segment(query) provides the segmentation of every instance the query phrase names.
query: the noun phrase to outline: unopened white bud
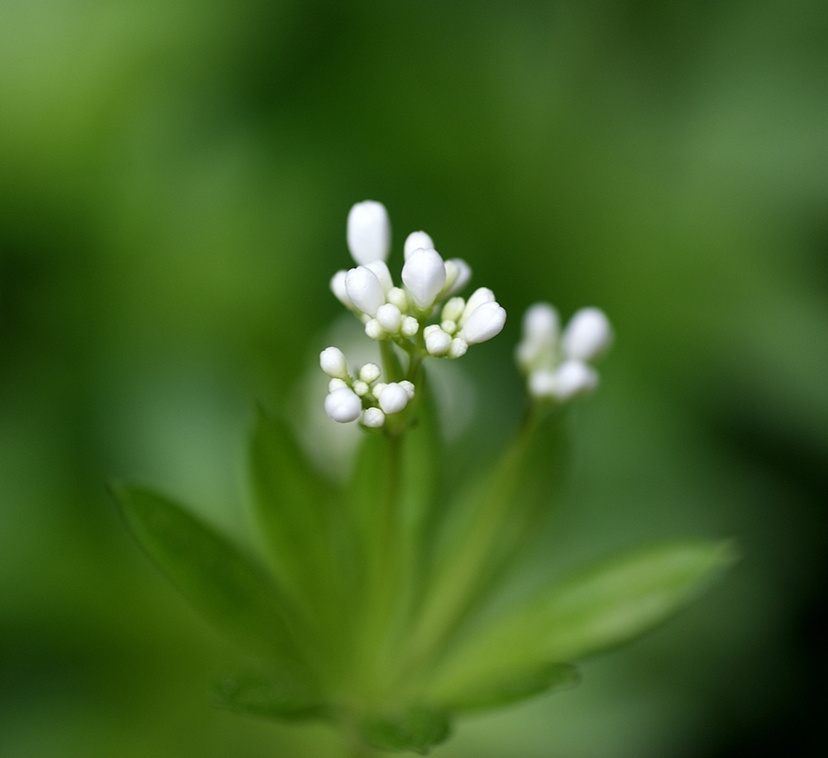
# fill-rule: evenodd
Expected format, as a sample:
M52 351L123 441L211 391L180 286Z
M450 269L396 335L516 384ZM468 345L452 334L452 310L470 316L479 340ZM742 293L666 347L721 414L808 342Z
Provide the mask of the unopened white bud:
M437 325L432 325L425 328L424 333L426 348L429 354L435 357L440 357L446 355L449 350L452 338Z
M378 428L383 426L385 422L385 414L378 408L372 407L365 410L362 415L361 422L364 426L371 428Z
M379 307L376 314L376 319L385 331L394 334L398 333L402 324L402 316L398 307L395 305L388 303Z
M474 292L467 301L464 309L459 321L460 327L464 326L473 313L483 304L495 302L495 296L491 289L482 287L474 291Z
M555 308L546 303L536 303L526 310L522 324L524 339L535 342L555 343L559 332L559 316Z
M381 260L377 260L367 264L364 266L373 272L379 281L384 294L389 292L393 287L393 282L388 268L385 262Z
M378 399L380 407L384 413L389 414L397 413L403 410L409 402L409 396L405 389L397 383L388 383L382 390L379 395Z
M415 395L415 386L412 382L407 380L404 380L398 383L405 390L409 397L409 399L413 399Z
M326 398L324 403L325 409L330 418L340 423L346 423L354 421L359 417L362 410L362 403L359 397L349 388L340 388L329 394Z
M381 369L377 364L371 363L367 363L360 368L359 375L359 379L364 382L371 384L379 378L381 374Z
M463 338L453 338L448 353L448 357L454 359L462 357L468 351L468 343Z
M434 244L431 237L423 231L418 231L410 233L404 242L404 258L407 261L411 254L418 249L434 249Z
M447 280L444 286L444 296L450 296L460 291L467 285L471 278L472 272L468 264L462 259L457 258L446 261L446 266Z
M369 386L365 381L357 380L353 385L353 390L358 396L362 397L366 395L369 391Z
M535 398L549 398L555 396L557 385L555 372L547 369L539 369L530 374L528 380L528 390L530 395Z
M404 290L398 287L392 287L386 294L386 298L389 303L396 305L399 310L403 313L408 307L408 300Z
M331 377L348 380L349 376L346 358L340 349L336 347L328 347L320 353L320 366L325 373Z
M385 302L384 292L379 280L374 272L364 266L360 266L347 271L345 282L347 294L354 306L361 311L375 317L378 307Z
M378 399L382 391L388 384L379 382L374 385L371 391L375 398Z
M455 321L451 320L443 320L440 325L443 331L452 334L457 330L457 325Z
M390 223L386 209L381 203L373 201L364 201L353 206L349 213L347 223L347 243L352 256L357 263L363 265L378 260L384 260L388 257L391 241L391 232Z
M464 325L459 335L470 344L476 344L490 339L500 333L505 323L506 317L506 311L497 302L485 302L474 310Z
M521 369L528 374L540 369L552 370L557 362L557 346L559 331L559 319L557 311L547 303L536 303L525 312L522 324L523 338L516 350L516 360Z
M446 302L442 310L441 317L444 320L450 320L456 322L461 318L465 307L465 300L461 297L453 297Z
M439 254L433 250L418 250L414 251L404 265L402 271L402 278L415 305L422 310L430 308L441 291L445 280L445 269L443 261Z
M583 361L592 361L601 356L610 346L613 338L611 326L605 314L597 308L584 308L575 313L569 322L562 336L562 350L565 358Z
M404 336L409 338L415 336L419 329L419 323L416 318L409 316L405 316L402 321L401 331Z
M598 374L594 369L581 361L573 360L568 360L559 367L555 373L555 396L560 402L565 402L576 397L585 395L594 390L598 383Z
M330 288L339 301L349 309L353 309L354 306L347 293L345 282L347 274L346 270L339 270L332 278L330 282Z
M328 389L329 393L331 393L338 389L347 388L348 384L344 380L337 378L331 378L328 384Z
M387 334L377 319L374 318L367 321L365 325L365 332L368 337L375 340L381 340L386 338Z

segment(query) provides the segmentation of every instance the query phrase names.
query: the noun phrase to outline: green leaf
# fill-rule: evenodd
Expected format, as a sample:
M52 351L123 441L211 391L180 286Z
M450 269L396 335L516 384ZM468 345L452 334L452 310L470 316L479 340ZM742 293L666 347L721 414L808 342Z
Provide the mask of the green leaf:
M548 691L571 688L578 684L580 677L576 668L570 664L542 663L526 670L514 672L505 675L501 672L489 672L483 664L477 671L477 676L471 676L457 681L443 680L438 687L429 692L430 699L448 712L468 712L505 706Z
M289 429L283 422L268 415L261 408L251 443L251 470L254 493L255 516L266 537L269 557L280 582L306 610L329 621L325 614L337 608L335 586L342 575L335 562L338 555L340 568L344 562L343 551L334 549L334 539L343 532L341 524L337 524L336 491L310 467Z
M242 714L275 719L295 720L324 717L327 713L327 708L321 701L315 688L311 687L305 679L296 676L294 672L281 670L272 672L246 672L223 681L214 690L214 701L216 706Z
M390 751L411 751L426 755L431 748L445 741L449 736L451 727L449 719L445 712L414 707L385 712L381 715L364 719L362 726L362 734L366 742L374 747Z
M504 576L509 564L536 532L538 523L549 514L566 460L564 428L560 414L547 413L540 416L529 416L505 454L489 472L475 479L470 487L462 491L447 510L451 515L438 535L430 586L413 635L411 659L406 665L416 670L437 650L441 648L454 630L486 599L496 583Z
M297 631L289 629L289 624L296 619L278 589L266 573L226 540L175 503L146 490L116 485L111 488L129 526L145 551L179 590L202 614L240 642L257 653L279 662L287 669L304 670L304 657L294 641Z
M431 685L432 699L441 700L441 693L458 691L486 678L495 681L544 662L577 660L632 640L663 622L694 599L710 582L736 559L731 542L683 542L642 549L599 565L543 591L522 608L514 610L499 621L480 628L468 636L440 666Z
M346 500L351 514L359 559L361 583L356 594L359 603L357 668L359 676L376 681L386 679L399 655L399 642L408 632L422 574L422 548L426 523L439 502L436 495L440 473L440 450L439 433L431 397L421 370L418 382L418 395L406 410L404 431L383 430L367 434L360 449Z

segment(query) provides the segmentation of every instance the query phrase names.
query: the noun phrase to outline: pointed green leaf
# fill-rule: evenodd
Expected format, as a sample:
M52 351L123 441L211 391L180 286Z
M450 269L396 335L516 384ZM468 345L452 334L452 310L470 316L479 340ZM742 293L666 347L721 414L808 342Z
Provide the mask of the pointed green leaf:
M146 552L179 590L201 613L239 641L256 652L283 663L287 669L301 668L303 657L294 641L296 632L287 626L294 618L278 589L264 571L226 540L175 503L146 490L122 486L113 486L112 491L130 528Z
M362 730L363 736L367 743L380 749L392 751L411 751L426 755L431 748L446 740L450 733L450 721L444 712L414 707L387 712L379 716L367 718L363 723Z
M561 415L549 413L539 416L529 416L514 440L498 463L486 474L474 480L471 486L459 494L448 510L451 515L439 534L429 592L419 617L413 637L411 666L416 669L439 647L468 615L485 600L493 586L504 574L510 561L519 553L522 545L536 533L538 523L550 510L565 461L565 435Z
M215 706L239 713L266 718L293 720L324 717L327 711L325 704L321 701L316 690L304 679L289 671L282 670L266 672L246 672L223 681L214 689Z
M502 707L546 692L574 687L580 680L577 669L570 664L542 663L528 669L505 674L501 671L490 672L484 660L474 675L452 681L443 678L429 694L429 700L450 712L465 712Z
M486 677L494 680L548 661L577 660L632 640L666 620L690 602L719 574L734 561L734 550L730 542L686 542L658 546L637 551L596 566L568 580L548 588L520 609L515 610L500 621L479 629L462 641L436 672L431 688L435 694L458 691Z
M334 507L337 496L335 490L310 467L291 432L283 422L260 410L251 444L251 471L255 497L254 501L255 515L266 537L271 561L279 581L303 607L315 606L317 611L332 608L335 581L338 574L335 564L337 552L334 548L334 538L343 531L335 522L338 509Z

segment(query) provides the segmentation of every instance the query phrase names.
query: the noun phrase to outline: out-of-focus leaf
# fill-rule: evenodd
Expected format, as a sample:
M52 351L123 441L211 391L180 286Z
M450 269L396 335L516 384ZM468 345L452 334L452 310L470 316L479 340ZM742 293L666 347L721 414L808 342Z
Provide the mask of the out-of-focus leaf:
M474 682L483 677L507 677L510 671L525 670L544 661L577 660L629 641L665 621L700 593L714 577L736 560L731 542L707 541L670 544L643 549L599 565L542 592L522 609L514 609L501 620L470 635L439 668L433 687L435 692L458 690L467 682Z
M111 489L131 529L146 552L186 598L204 615L253 651L281 664L287 669L301 671L306 657L294 641L301 638L306 648L309 642L306 635L289 626L298 622L278 589L263 569L253 562L232 545L173 502L143 489L114 485Z
M363 737L371 746L390 751L411 751L427 755L431 748L445 741L449 735L451 726L447 713L428 709L415 707L392 712L390 711L378 716L365 719L362 726Z
M450 509L452 517L444 526L438 540L429 592L424 603L413 638L412 666L417 667L485 597L523 543L533 537L537 522L548 512L561 478L561 469L565 465L564 432L560 415L550 413L540 417L530 416L496 466L487 474L475 479L469 489L461 493Z
M248 672L226 679L215 688L214 697L215 704L219 707L240 713L267 718L294 720L321 717L326 714L326 705L320 698L317 691L308 681L298 677L292 671L278 671L274 672Z
M390 430L382 430L370 434L363 440L347 496L359 557L362 580L359 590L362 606L358 621L361 653L359 668L363 674L373 671L374 675L387 676L391 657L396 657L394 640L407 631L410 614L418 587L414 584L422 575L421 557L426 525L435 506L439 477L439 434L432 399L423 379L418 396L407 409L405 434L397 434Z
M335 539L342 534L342 526L335 523L337 494L331 486L312 470L284 422L270 416L260 409L251 445L251 466L255 497L255 514L266 536L271 560L280 582L303 607L314 606L317 617L337 608L334 584L339 574L334 563L336 556L342 557L344 549L334 550Z
M488 675L486 662L481 661L481 665L474 676L452 681L444 679L428 692L428 698L449 712L465 712L493 708L507 705L548 691L573 687L580 681L577 669L569 664L543 663L521 672L517 671L510 674L499 673L492 676Z

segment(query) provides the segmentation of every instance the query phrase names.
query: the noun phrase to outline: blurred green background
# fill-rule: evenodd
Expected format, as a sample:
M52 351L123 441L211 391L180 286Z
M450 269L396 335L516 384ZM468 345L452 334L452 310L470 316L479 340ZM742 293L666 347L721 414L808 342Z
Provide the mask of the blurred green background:
M348 264L344 220L352 203L371 197L387 204L395 230L394 270L407 232L424 227L446 257L465 257L511 315L503 334L461 362L476 403L474 419L451 443L456 468L494 451L519 414L522 390L511 360L522 310L536 299L551 299L566 316L582 305L603 306L617 327L617 345L602 369L603 387L576 415L576 454L571 484L533 565L573 566L620 548L666 536L738 537L745 560L694 607L641 642L585 665L580 688L465 722L435 756L597 758L828 754L826 694L828 429L828 4L814 0L703 2L331 2L0 0L0 751L1 757L338 756L339 737L325 726L285 726L214 711L209 702L210 683L229 672L238 654L193 613L139 551L103 487L110 476L148 484L184 501L241 540L246 540L244 449L254 403L299 406L297 384L341 309L326 287L330 274Z

